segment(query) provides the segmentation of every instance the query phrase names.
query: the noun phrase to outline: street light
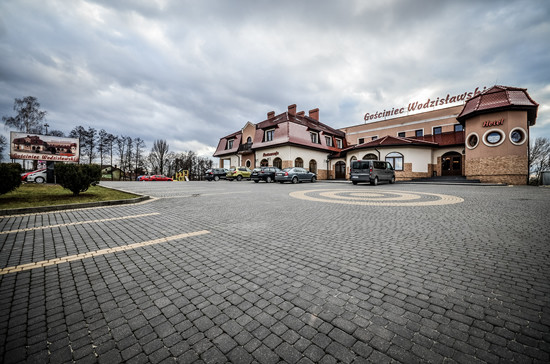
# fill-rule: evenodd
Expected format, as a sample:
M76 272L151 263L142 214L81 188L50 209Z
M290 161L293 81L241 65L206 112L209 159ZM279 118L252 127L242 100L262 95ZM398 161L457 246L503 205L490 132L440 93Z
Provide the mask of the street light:
M45 129L46 127L46 135L48 135L48 129L47 128L50 126L47 124L48 123L44 124Z

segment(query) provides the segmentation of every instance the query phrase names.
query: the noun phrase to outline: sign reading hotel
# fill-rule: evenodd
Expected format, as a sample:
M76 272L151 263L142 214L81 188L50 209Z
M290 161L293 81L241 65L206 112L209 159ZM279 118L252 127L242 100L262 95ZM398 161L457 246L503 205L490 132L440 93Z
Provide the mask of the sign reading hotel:
M17 132L10 132L10 159L16 159L37 160L50 161L79 162L79 140L75 138L64 138L53 136L48 136Z
M487 88L485 86L482 91L479 91L479 87L477 87L473 92L465 92L461 94L452 96L448 94L444 97L433 99L429 98L425 101L417 101L409 103L408 107L394 108L390 110L384 110L381 112L377 111L374 113L366 113L364 117L365 121L380 119L380 118L395 117L401 114L405 113L405 111L410 112L456 103L465 101L480 94L482 92Z

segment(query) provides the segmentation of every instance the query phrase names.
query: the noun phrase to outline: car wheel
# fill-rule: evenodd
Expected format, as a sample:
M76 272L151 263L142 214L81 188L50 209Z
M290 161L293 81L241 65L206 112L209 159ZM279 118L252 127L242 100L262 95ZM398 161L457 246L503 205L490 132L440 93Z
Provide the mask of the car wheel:
M240 176L237 176L237 181L241 181L242 180L242 176L238 175Z
M311 182L314 183L316 182L316 178L314 175L311 179Z
M271 183L272 181L271 177L269 176L267 176L266 181L267 183Z
M357 182L356 181L352 181L352 182L353 185L357 185Z
M214 181L217 181L215 182L219 181L220 177L219 179L219 176L215 176L214 179Z
M36 179L35 177L35 182L38 183L44 183L45 181L43 177L37 177Z
M255 183L259 183L259 180L254 180Z
M395 182L395 177L394 176L390 179L389 183L391 184L394 184Z
M293 177L292 179L292 183L295 184L297 184L299 181L297 177Z
M377 186L378 184L378 177L375 177L374 181L371 182L371 185Z

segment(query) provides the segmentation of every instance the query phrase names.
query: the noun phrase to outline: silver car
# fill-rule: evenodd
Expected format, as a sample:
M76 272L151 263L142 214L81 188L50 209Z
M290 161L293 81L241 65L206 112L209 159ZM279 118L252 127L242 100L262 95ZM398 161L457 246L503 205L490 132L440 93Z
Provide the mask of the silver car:
M356 160L351 163L350 179L354 185L361 182L368 182L372 185L378 185L378 183L384 181L393 184L395 181L395 171L393 167L389 162L373 160Z
M310 172L303 168L297 167L292 168L286 168L276 173L275 177L275 181L281 183L287 182L291 182L295 184L301 182L316 182L317 178L316 173Z

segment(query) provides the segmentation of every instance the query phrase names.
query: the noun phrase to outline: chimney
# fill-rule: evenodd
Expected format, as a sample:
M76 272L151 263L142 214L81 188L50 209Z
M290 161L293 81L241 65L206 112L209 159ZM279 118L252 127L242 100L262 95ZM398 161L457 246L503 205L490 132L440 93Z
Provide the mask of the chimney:
M295 104L288 106L288 113L291 115L296 115L296 104Z
M275 116L275 111L271 111L267 113L267 118L269 119Z
M301 111L299 112L295 115L303 117L305 115L305 111Z
M317 107L316 109L310 110L309 111L309 117L314 119L318 121L319 121L319 110Z

